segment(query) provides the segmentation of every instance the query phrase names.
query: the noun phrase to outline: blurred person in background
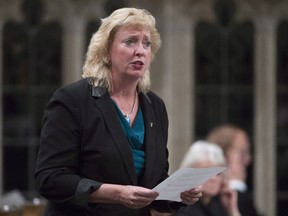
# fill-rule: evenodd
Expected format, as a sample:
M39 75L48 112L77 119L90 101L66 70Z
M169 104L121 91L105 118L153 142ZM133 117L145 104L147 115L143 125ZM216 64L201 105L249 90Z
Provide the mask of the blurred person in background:
M240 215L237 203L237 192L230 189L227 185L225 181L225 170L223 172L213 177L206 182L202 185L203 195L199 202L193 205L189 205L178 210L173 216L240 216ZM197 141L193 143L184 157L181 166L182 167L201 168L226 166L225 157L222 150L218 145L204 141Z
M241 128L235 125L229 124L224 124L218 126L214 128L209 132L207 136L207 140L220 146L223 150L225 155L228 168L227 173L228 183L230 188L238 192L238 204L240 212L243 216L254 216L258 215L256 208L253 203L252 195L249 191L246 183L248 166L251 164L252 157L251 156L251 150L249 138L246 132Z
M45 108L41 134L41 140L36 164L35 177L41 195L48 200L44 216L120 216L150 215L150 210L159 215L163 212L169 212L179 204L192 204L198 201L201 196L201 188L192 188L180 194L182 201L176 204L166 201L154 201L159 194L151 189L168 177L168 151L167 147L168 131L168 118L165 105L161 98L154 93L150 91L150 64L161 43L160 36L155 26L155 19L147 10L132 8L122 8L115 11L109 16L103 19L97 32L92 36L83 69L83 79L62 87L55 92Z

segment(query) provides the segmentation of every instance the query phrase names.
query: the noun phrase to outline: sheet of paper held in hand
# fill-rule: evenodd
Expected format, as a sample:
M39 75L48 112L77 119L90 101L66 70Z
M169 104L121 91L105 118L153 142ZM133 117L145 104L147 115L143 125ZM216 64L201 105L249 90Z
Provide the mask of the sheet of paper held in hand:
M155 200L159 200L181 201L180 197L180 193L186 190L197 187L197 186L201 185L207 181L212 177L222 172L227 168L225 167L213 167L209 168L181 168L179 169L162 182L151 190L155 191L159 193L159 196Z

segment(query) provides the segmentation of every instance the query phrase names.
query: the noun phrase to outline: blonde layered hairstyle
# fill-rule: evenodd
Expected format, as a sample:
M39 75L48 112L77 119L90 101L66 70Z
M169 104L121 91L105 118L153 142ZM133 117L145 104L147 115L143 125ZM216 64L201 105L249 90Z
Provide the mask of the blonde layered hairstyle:
M82 77L86 78L86 77L90 78L90 82L95 86L99 86L107 88L110 92L112 89L112 81L111 72L109 68L109 50L112 43L115 35L118 30L120 26L132 26L136 28L147 28L150 30L151 40L151 45L152 61L156 53L161 45L161 41L160 36L155 26L156 22L154 17L147 11L143 9L129 8L122 8L117 10L116 10L109 16L107 18L101 19L101 24L97 32L92 36L88 49L86 56L86 59L84 64ZM150 88L151 83L150 78L150 72L148 68L143 77L139 81L137 88L138 91L147 92Z

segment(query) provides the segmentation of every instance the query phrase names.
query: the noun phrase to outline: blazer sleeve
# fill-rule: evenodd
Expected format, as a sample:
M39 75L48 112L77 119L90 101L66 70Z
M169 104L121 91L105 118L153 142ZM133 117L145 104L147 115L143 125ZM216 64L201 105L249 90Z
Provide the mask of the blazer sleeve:
M81 208L88 208L88 202L89 194L101 186L102 183L92 180L83 178L76 174L77 170L78 157L80 146L80 112L78 106L79 102L67 88L63 88L56 91L48 103L45 109L42 125L40 145L37 158L35 172L35 179L41 195L45 198L53 202L60 203L69 203Z

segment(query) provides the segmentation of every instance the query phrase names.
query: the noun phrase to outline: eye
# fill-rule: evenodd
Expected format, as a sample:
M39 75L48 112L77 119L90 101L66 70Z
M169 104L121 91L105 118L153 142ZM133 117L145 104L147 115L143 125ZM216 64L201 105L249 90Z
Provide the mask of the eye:
M151 46L151 42L149 41L144 41L143 44L144 48L149 48Z
M124 42L125 44L129 46L135 44L136 42L136 40L132 38L128 39L127 38Z

